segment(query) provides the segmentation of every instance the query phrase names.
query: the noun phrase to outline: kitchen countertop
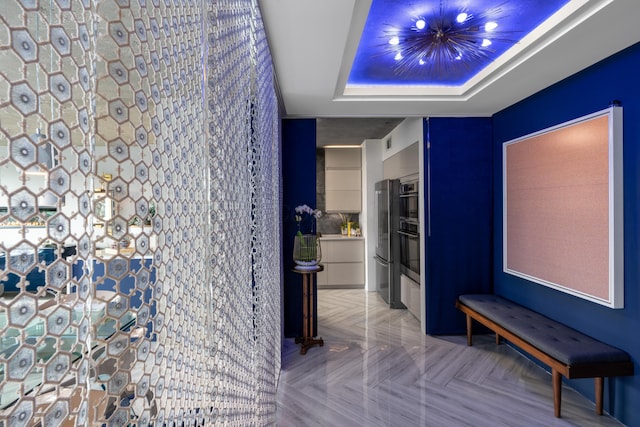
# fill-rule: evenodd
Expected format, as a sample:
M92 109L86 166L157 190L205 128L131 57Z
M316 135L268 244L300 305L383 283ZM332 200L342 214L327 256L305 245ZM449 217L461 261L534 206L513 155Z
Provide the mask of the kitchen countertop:
M349 236L338 234L323 234L320 238L320 240L363 240L366 239L362 236Z

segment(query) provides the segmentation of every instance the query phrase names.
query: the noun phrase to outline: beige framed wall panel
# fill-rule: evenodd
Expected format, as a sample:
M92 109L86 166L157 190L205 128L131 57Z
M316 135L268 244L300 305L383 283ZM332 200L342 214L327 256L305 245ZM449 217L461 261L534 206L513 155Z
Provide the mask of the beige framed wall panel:
M503 146L503 267L505 272L612 308L624 308L623 198L622 129L622 107L613 107L507 142Z

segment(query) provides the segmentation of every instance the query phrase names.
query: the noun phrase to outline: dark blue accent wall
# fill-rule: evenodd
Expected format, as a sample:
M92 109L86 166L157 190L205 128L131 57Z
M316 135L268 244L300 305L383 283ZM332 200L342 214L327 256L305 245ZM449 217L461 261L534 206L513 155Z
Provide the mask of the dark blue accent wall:
M37 292L39 287L45 287L47 284L46 270L34 266L43 263L48 266L58 258L57 250L53 248L38 248L36 261L36 251L27 255L32 257L34 267L30 269L26 276L26 281L22 284L20 283L22 277L14 273L9 272L0 282L0 286L4 288L0 294L3 292L19 292L24 285L26 292ZM8 270L6 253L0 254L0 271ZM8 264L11 265L11 260Z
M284 119L282 123L282 169L283 191L283 216L282 220L283 240L283 266L284 270L283 287L284 336L289 337L302 336L302 275L291 272L294 266L293 259L293 243L297 228L294 218L294 210L296 206L306 204L315 208L316 204L316 119Z
M442 334L463 333L466 329L465 316L455 308L455 301L461 293L491 293L492 223L491 211L492 201L492 127L491 118L431 118L425 121L425 140L427 144L424 161L426 182L424 200L428 202L425 208L425 260L426 328L428 334Z
M610 379L605 383L605 410L627 425L640 426L640 321L640 79L640 43L629 48L494 115L494 206L494 285L495 293L522 304L598 339L627 351L634 361L635 376ZM504 273L502 263L502 144L506 141L594 112L607 108L612 100L621 100L623 108L624 142L625 308L614 310ZM592 380L571 380L570 385L593 400L594 392Z

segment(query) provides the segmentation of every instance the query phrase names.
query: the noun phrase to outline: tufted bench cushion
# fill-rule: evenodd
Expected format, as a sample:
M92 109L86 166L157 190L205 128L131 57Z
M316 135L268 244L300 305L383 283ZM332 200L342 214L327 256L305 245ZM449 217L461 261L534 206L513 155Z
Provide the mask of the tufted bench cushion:
M495 295L463 295L458 298L462 303L479 313L501 325L557 360L569 365L598 362L619 362L630 361L630 357L626 352L592 338L582 333L517 304Z
M500 343L500 338L505 338L551 368L553 388L554 411L556 416L560 418L562 376L569 378L594 378L596 407L596 414L603 414L603 399L604 377L624 376L633 375L634 367L629 355L624 351L592 338L582 333L533 311L496 295L478 294L480 295L461 295L456 302L456 307L467 315L467 337L468 345L472 345L472 320L476 320L496 333L496 343Z

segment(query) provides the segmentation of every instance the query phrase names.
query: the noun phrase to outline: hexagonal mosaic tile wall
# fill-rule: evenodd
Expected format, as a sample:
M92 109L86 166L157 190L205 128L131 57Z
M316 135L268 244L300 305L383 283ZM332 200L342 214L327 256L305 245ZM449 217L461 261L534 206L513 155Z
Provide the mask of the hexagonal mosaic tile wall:
M275 386L280 367L280 250L279 119L270 55L256 0L207 1L175 0L5 0L0 20L0 310L0 423L9 426L110 425L271 425L275 418Z

